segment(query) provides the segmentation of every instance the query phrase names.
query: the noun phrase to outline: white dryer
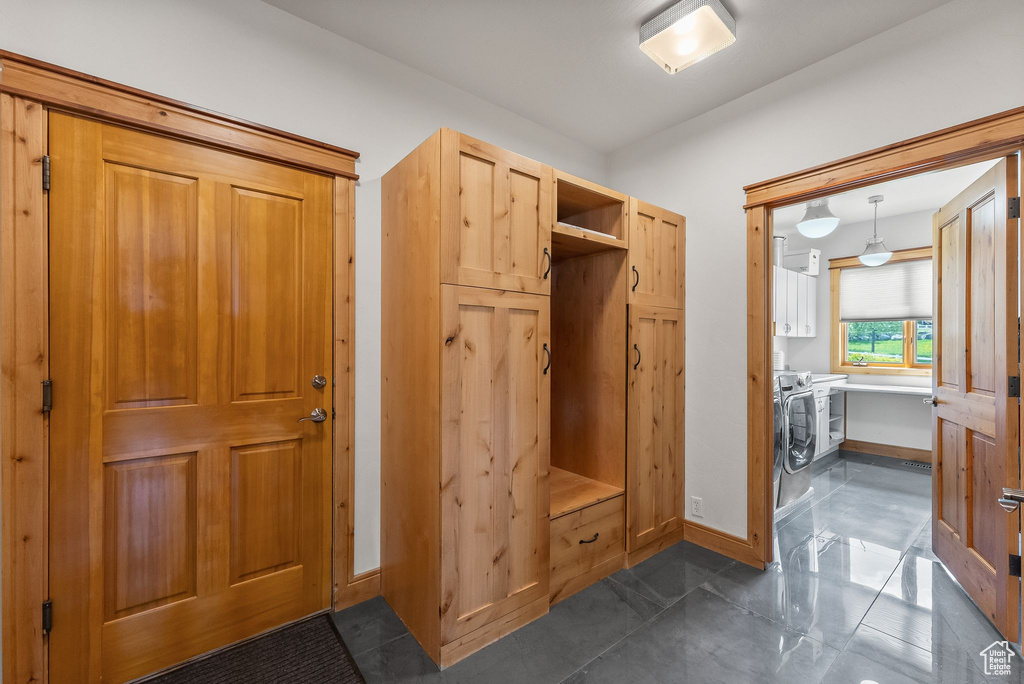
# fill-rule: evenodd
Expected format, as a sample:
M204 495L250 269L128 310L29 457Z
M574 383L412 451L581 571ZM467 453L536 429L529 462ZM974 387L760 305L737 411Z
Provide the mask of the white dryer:
M776 378L780 387L783 427L780 439L783 447L782 466L777 487L776 508L780 508L797 500L809 490L811 481L810 466L816 451L817 429L817 414L810 372L786 372L778 372Z

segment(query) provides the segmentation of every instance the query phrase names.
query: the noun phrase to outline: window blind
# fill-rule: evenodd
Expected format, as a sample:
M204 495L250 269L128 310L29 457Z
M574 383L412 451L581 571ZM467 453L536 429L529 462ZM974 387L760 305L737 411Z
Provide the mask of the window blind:
M840 269L840 319L843 323L900 320L914 320L931 319L933 315L932 284L932 259L899 262L876 267L857 267Z

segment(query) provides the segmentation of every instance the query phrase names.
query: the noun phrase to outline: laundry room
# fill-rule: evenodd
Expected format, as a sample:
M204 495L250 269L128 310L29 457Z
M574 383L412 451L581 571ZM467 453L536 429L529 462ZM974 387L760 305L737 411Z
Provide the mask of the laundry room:
M982 363L964 371L963 312L953 299L946 304L947 351L943 357L933 333L936 306L943 306L934 284L943 275L956 279L958 264L967 268L993 245L979 221L990 193L972 191L995 171L996 161L985 161L939 172L913 176L775 210L773 216L773 368L775 372L775 445L774 494L776 527L782 529L792 518L824 502L867 464L897 467L922 474L905 492L897 492L893 503L918 524L930 513L935 392L932 366L940 358L952 376L966 371L974 388L991 383ZM979 313L993 300L978 291L971 302ZM974 232L957 230L962 217ZM891 539L894 548L907 540Z

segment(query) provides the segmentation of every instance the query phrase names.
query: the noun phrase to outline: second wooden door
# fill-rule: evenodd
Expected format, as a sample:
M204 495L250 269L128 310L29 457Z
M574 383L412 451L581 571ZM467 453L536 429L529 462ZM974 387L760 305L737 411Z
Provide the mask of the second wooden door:
M448 643L537 599L547 600L549 567L548 504L550 365L549 301L547 297L448 285L442 287L441 496L441 597L442 643Z
M1011 396L1009 378L1019 376L1017 280L1017 220L1007 217L1007 198L1017 191L1017 155L1002 161L934 215L933 263L935 300L934 318L933 421L933 505L932 544L935 553L1007 640L1018 641L1020 580L1009 573L1009 556L1019 554L1020 511L1006 512L999 506L1003 488L1019 488L1018 399Z
M120 682L146 674L328 607L330 597L332 212L331 179L190 144L55 113L49 122L52 187L50 195L50 350L54 398L50 421L50 588L56 620L48 638L51 682ZM316 408L319 422L306 420Z
M680 309L684 307L685 231L685 217L630 197L629 225L630 229L629 246L630 274L630 303L669 307Z
M683 501L684 463L683 457L684 435L684 329L683 312L677 309L649 306L629 305L629 345L627 444L627 549L632 552L683 526L685 509Z

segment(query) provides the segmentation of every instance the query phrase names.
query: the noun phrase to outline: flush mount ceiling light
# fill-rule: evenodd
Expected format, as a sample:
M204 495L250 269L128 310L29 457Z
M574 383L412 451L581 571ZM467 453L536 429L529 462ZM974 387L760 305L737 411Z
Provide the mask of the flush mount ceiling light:
M797 223L797 230L804 236L810 238L819 238L828 235L838 226L840 219L831 213L828 198L808 202L803 219Z
M682 0L642 25L640 31L640 48L669 74L674 74L735 43L736 22L719 0Z
M868 202L874 205L873 237L867 240L864 252L859 256L859 260L867 267L879 266L888 262L893 253L886 248L882 239L877 236L877 218L878 204L884 200L884 196L879 195L868 197Z

